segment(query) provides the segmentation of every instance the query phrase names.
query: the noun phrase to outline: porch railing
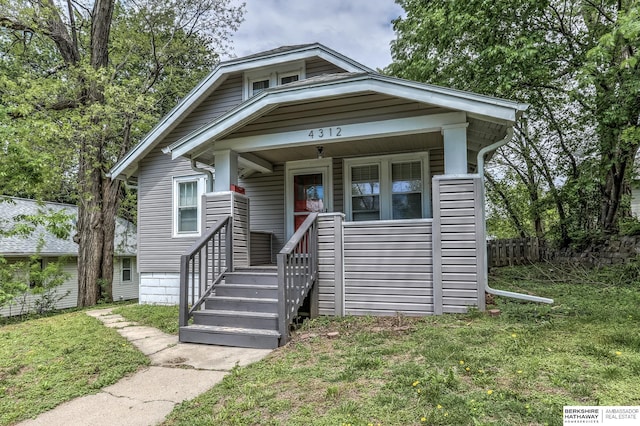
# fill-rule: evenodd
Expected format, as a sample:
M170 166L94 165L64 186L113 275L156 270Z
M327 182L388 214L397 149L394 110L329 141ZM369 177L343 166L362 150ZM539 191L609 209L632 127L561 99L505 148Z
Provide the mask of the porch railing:
M278 319L281 345L286 344L289 338L289 326L297 314L299 309L313 285L317 282L318 274L318 230L317 221L318 213L311 213L287 243L277 256L278 278Z
M198 310L200 306L223 278L224 273L233 269L232 256L232 219L230 215L217 221L212 228L208 229L181 257L180 270L180 301L179 326L186 326L194 311Z

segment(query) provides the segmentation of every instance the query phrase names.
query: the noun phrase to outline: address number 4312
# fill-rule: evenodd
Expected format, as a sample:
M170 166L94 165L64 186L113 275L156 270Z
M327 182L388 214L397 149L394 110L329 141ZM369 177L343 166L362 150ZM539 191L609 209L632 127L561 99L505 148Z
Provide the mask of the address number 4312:
M329 127L327 128L323 128L313 129L309 131L308 136L311 140L317 138L319 139L327 137L338 137L342 136L342 127Z

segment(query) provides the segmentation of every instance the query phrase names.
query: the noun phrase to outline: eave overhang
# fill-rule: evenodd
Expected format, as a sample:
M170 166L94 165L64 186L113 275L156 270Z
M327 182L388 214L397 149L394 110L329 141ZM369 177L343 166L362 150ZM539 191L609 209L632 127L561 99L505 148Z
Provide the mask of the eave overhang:
M113 179L125 180L136 173L138 161L146 155L164 138L187 116L233 73L295 61L317 57L328 61L349 72L375 72L369 68L341 54L318 43L281 50L275 50L271 53L268 52L262 55L256 55L222 62L188 94L146 135L144 139L113 166L108 175Z
M379 135L405 134L411 132L438 130L441 126L458 123L468 117L503 125L507 127L513 124L528 106L517 102L384 76L376 73L347 74L343 77L312 79L269 89L250 99L208 124L187 135L164 149L164 153L171 153L173 159L183 156L194 157L198 155L212 142L216 142L216 149L235 149L241 152L249 152L262 139L265 144L276 143L275 139L279 138L291 141L304 140L304 135L284 134L238 139L224 139L229 135L258 118L281 106L303 102L311 102L354 95L361 93L375 93L404 99L447 109L454 112L447 114L441 114L429 123L421 124L416 119L392 120L382 124L385 128L380 131Z

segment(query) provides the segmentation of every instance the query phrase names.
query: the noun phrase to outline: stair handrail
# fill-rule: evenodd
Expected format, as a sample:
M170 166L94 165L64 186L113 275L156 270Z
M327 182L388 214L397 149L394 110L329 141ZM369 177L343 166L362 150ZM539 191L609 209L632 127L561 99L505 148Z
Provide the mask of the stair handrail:
M286 344L289 339L289 326L297 315L298 311L318 277L318 230L317 223L318 213L309 213L305 220L279 253L277 257L278 279L278 324L280 335L280 346Z
M222 279L225 273L233 270L232 245L232 216L229 215L220 219L210 228L180 257L180 300L179 323L180 327L186 326L193 314L211 293ZM196 296L196 282L197 280L199 292ZM196 259L199 271L196 276Z

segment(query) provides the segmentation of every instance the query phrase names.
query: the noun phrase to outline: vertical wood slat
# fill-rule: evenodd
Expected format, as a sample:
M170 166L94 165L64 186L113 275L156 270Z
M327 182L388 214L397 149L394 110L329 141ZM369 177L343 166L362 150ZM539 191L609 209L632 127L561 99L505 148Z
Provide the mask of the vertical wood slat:
M542 250L543 245L538 237L529 237L527 238L501 239L497 240L490 240L486 242L487 247L487 251L489 255L488 264L491 267L496 267L521 265L538 262L543 259Z

